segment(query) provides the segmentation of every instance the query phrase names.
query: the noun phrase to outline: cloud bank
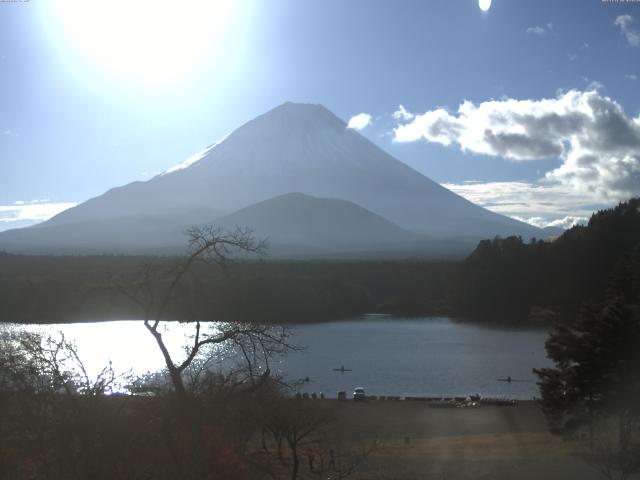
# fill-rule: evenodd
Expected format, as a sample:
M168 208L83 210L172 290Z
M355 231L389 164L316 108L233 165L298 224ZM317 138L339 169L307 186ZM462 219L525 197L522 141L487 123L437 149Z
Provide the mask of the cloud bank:
M395 142L411 142L423 140L447 146L456 145L462 150L484 155L497 156L516 161L530 161L556 157L562 160L561 166L546 173L545 180L603 200L615 201L624 199L640 193L640 117L630 119L618 103L595 90L587 91L572 90L555 98L536 100L523 100L507 99L486 101L479 104L465 101L453 115L442 107L406 118L399 109L394 115L399 124L393 131Z
M76 206L77 204L72 202L54 203L38 200L28 202L22 201L18 201L10 205L0 205L0 231L8 229L44 221L69 208Z
M528 182L467 182L459 184L447 183L442 185L471 201L497 213L509 216L541 228L550 226L554 227L569 228L576 224L586 222L594 209L606 208L610 205L603 204L593 204L591 197L570 191L560 185L544 184L536 184Z
M579 224L583 225L588 222L588 217L567 216L550 221L545 217L518 218L519 220L527 222L533 225L541 228L550 227L556 227L564 229L568 229L574 226Z
M360 113L350 118L348 123L347 128L358 130L362 130L372 123L372 119L371 115L364 113Z

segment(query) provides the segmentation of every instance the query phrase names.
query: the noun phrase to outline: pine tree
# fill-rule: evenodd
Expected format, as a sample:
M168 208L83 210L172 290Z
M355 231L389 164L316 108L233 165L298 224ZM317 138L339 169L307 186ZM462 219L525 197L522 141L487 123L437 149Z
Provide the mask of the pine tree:
M606 302L596 306L584 306L574 321L568 324L555 326L546 344L547 355L555 362L555 368L533 370L538 375L543 410L550 422L553 432L570 434L587 425L592 445L595 421L604 416L621 418L620 425L629 425L629 420L640 417L640 289L637 284L640 261L640 248L636 248L631 256L624 259L617 267L611 281ZM620 436L624 434L621 427Z

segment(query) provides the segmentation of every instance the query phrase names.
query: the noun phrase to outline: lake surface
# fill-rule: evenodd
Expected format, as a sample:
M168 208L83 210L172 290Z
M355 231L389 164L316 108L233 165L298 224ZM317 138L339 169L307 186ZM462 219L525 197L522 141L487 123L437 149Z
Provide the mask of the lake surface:
M376 395L459 396L477 393L482 395L526 399L539 396L532 369L551 365L543 348L548 333L543 330L504 329L457 322L447 318L405 319L380 315L368 315L354 320L293 326L293 342L306 348L305 352L293 353L272 365L272 369L290 380L309 378L298 389L303 392L322 392L333 398L342 389L350 395L356 385L365 387L367 393ZM15 327L64 333L65 338L75 341L81 358L90 372L98 372L111 360L116 371L124 372L130 369L136 374L157 371L163 367L163 360L154 341L139 320L35 327ZM163 335L172 351L180 352L190 330L189 325L167 324ZM499 382L498 377L508 377L523 381ZM332 371L341 366L353 370L349 372Z

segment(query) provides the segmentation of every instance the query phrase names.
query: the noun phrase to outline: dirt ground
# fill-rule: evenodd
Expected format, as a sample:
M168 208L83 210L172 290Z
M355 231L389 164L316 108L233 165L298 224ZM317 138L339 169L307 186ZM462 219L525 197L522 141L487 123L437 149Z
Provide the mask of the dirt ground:
M478 408L455 409L431 408L424 402L390 401L336 402L335 407L350 441L365 443L376 441L376 446L355 478L389 480L435 479L440 480L475 479L508 480L540 480L599 479L604 477L578 457L579 446L573 442L563 440L548 433L545 420L538 406L533 402L523 402L516 406L482 406Z

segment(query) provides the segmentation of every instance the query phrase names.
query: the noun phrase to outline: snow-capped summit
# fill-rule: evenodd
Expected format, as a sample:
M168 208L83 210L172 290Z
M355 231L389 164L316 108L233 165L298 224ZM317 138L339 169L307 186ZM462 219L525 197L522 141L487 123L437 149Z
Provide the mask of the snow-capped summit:
M180 218L182 213L205 210L228 214L262 201L292 192L298 192L315 197L339 199L354 203L406 230L435 237L470 237L475 239L504 235L540 236L540 229L484 209L451 192L393 157L368 140L323 106L287 102L242 125L222 140L183 163L145 182L135 182L109 191L62 213L34 229L34 233L47 227L118 218L144 216Z

